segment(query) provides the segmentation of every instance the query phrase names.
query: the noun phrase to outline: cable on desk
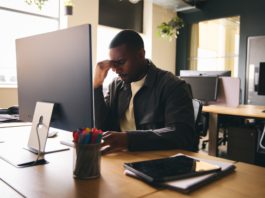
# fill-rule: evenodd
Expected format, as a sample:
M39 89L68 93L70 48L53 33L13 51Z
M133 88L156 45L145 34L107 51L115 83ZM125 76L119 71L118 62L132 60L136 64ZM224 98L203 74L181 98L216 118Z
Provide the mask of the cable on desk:
M27 197L24 195L19 191L12 186L4 180L1 178L0 179L0 180L12 189L20 195L25 198Z
M36 124L36 129L38 144L38 154L36 159L34 163L35 164L38 162L39 158L41 155L41 146L39 132L39 128L43 123L43 117L42 115L39 119L39 121L37 125Z

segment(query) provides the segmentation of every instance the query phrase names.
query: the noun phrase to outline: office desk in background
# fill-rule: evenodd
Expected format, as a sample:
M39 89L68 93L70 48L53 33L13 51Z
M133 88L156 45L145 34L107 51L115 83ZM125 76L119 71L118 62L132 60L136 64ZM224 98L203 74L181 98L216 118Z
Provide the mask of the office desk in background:
M157 151L143 152L123 152L110 155L102 156L101 165L101 177L97 179L87 180L77 180L73 178L73 155L72 150L48 154L44 157L49 161L49 164L25 168L16 168L4 161L0 160L0 174L2 179L26 197L69 197L73 198L92 197L105 197L109 198L113 197L117 198L130 197L201 197L209 198L234 197L249 197L253 193L254 197L265 197L265 190L264 186L265 180L265 168L242 164L240 163L235 172L219 180L205 186L188 195L185 195L175 191L169 190L163 190L154 188L139 180L127 176L123 174L123 163L165 157L173 155L177 153L182 153L196 157L208 159L213 159L223 161L229 161L223 159L214 157L199 153L188 152L180 150ZM0 128L0 136L5 138L6 141L13 140L15 145L21 145L27 138L29 127L17 127L13 128ZM65 138L71 138L71 133L64 132L59 134L57 138L51 139L55 143Z
M209 113L209 147L208 154L213 156L217 156L218 150L218 143L217 145L218 137L218 116L221 115L228 115L240 117L251 118L260 119L264 119L265 121L265 113L261 111L265 110L265 106L249 105L240 105L237 107L230 107L214 105L210 105L208 106L203 106L203 112L205 112Z

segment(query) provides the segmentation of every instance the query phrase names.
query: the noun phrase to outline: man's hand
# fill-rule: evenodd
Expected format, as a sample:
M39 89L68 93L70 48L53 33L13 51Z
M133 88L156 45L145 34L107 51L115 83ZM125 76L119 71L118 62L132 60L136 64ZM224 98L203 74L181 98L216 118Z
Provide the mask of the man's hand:
M94 88L98 88L98 87L102 86L103 82L106 77L111 66L111 61L107 60L103 60L105 61L102 61L98 63L97 64L95 70L94 76L94 80L93 84Z
M127 149L128 145L127 137L127 133L125 132L120 132L108 131L103 134L103 138L104 142L101 145L102 150L101 151L103 155L106 154L121 151Z

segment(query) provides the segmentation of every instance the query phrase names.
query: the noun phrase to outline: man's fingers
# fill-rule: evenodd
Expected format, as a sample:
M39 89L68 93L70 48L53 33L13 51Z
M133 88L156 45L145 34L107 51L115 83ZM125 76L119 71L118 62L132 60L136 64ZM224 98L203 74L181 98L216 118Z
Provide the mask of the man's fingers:
M104 155L108 153L111 149L111 147L109 146L104 146L106 147L102 147L100 150L101 154Z
M106 136L112 133L109 131L105 131L107 132L103 132L102 137Z
M108 154L120 151L123 149L121 148L114 148L111 146L106 146L104 147L100 150L102 155Z
M111 68L111 61L107 60L106 60L99 62L98 65L100 68L100 69L105 70L107 70Z

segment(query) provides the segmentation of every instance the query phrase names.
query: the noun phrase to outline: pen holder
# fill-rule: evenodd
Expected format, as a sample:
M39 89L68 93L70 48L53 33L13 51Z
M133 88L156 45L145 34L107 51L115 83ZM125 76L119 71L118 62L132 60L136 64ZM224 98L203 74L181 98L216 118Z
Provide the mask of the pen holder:
M74 169L73 174L74 178L79 179L89 179L98 178L100 175L100 161L101 157L100 150L100 144L75 144L75 148L73 154L74 154L73 163L74 161L73 166Z

